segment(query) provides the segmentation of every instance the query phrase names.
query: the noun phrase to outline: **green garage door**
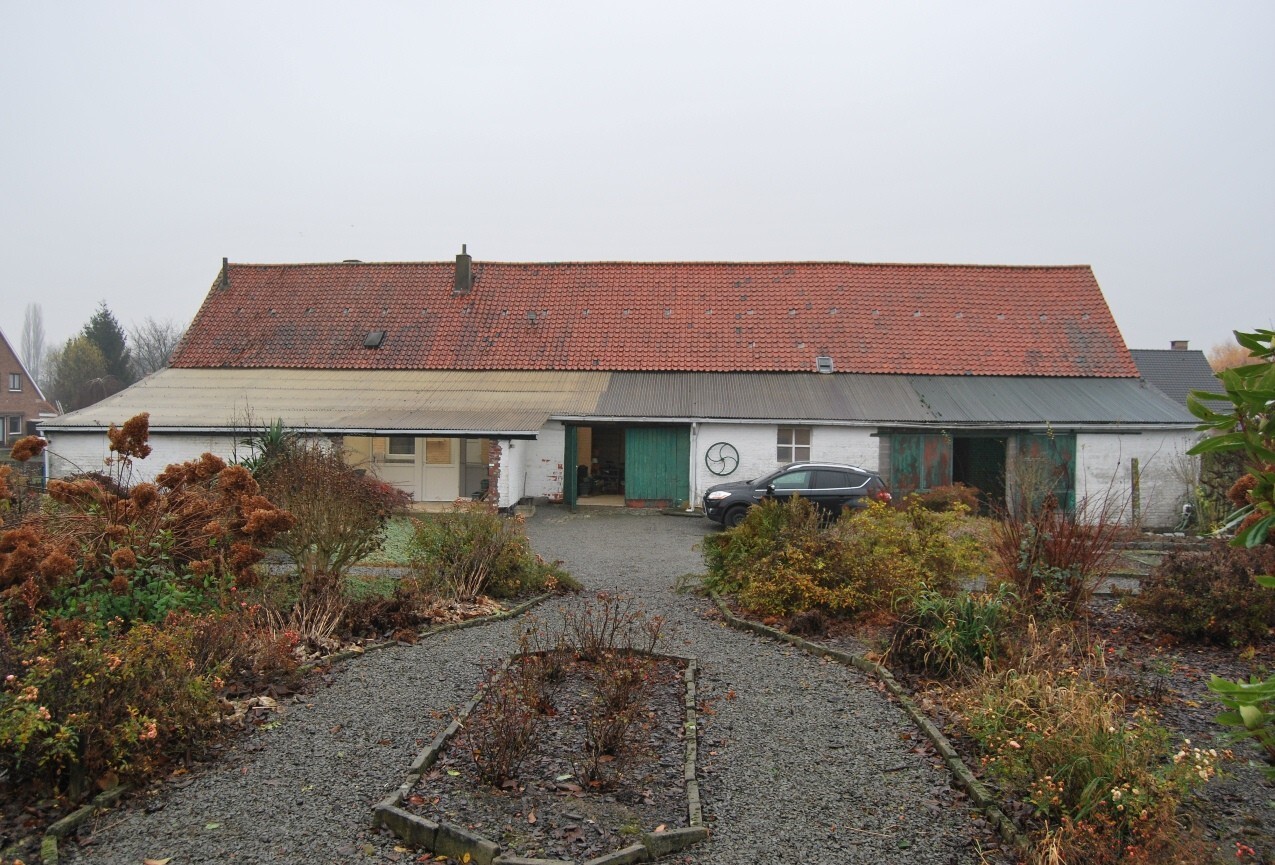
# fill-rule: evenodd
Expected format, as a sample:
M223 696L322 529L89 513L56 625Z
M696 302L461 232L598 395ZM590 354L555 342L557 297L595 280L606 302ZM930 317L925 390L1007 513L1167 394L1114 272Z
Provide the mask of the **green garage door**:
M689 497L689 454L690 444L689 427L630 427L625 430L625 499L631 503L642 503L648 506L664 506L687 501Z

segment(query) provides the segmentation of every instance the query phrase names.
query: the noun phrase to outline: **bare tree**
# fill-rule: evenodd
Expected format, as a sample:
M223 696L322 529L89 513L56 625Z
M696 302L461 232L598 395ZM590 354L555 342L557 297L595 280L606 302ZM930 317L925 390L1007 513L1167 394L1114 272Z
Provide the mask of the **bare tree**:
M28 303L25 309L24 322L21 337L21 345L22 361L32 379L39 383L41 379L41 374L45 353L45 335L41 305L34 303Z
M184 329L175 324L171 319L157 320L148 316L142 322L133 324L129 329L128 338L131 349L135 377L139 379L167 366L171 354L184 334Z

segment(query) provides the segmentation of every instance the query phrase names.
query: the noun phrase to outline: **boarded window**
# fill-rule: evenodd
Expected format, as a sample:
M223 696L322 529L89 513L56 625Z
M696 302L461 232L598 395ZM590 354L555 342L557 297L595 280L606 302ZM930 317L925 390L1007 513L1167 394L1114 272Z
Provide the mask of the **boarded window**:
M453 464L452 453L452 440L448 438L427 438L426 443L426 449L425 453L427 465L449 465Z
M811 430L807 427L779 427L777 439L777 460L782 463L787 463L810 460L811 456Z

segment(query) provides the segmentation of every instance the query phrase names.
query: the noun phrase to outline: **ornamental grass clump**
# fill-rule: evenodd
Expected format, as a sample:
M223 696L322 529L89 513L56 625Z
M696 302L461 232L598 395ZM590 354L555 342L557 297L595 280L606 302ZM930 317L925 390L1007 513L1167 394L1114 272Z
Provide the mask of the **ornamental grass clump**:
M955 595L947 595L927 588L899 605L900 617L893 633L887 657L909 670L944 677L966 676L982 670L986 662L1002 656L1015 613L1014 604L1016 598L1004 583L993 592L961 592Z
M415 523L409 554L413 571L424 587L438 591L460 601L471 602L484 595L500 598L513 597L531 592L579 589L578 584L556 564L548 563L531 551L523 516L503 516L491 505L483 502L457 501L449 511L422 515Z

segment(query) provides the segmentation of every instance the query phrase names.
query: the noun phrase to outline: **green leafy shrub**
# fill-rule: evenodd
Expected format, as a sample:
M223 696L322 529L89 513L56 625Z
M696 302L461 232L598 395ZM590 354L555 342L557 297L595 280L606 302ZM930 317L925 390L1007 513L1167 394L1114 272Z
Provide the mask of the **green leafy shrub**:
M818 535L821 530L819 514L809 502L801 499L780 500L766 498L758 506L750 508L744 521L733 529L705 537L703 551L707 569L704 584L710 590L723 593L734 593L739 591L758 562L771 556L791 543L801 543Z
M172 760L190 757L216 735L221 723L215 695L222 683L220 663L205 667L195 662L197 630L185 622L162 626L142 622L125 631L101 636L66 622L61 633L39 624L21 650L21 667L5 673L0 696L0 760L13 784L30 784L44 793L66 792L73 801L81 798L98 782L144 779Z
M1007 626L1013 618L1015 597L1004 583L993 593L960 593L952 597L926 588L905 604L892 638L888 656L910 670L946 676L965 671L982 670L984 660L1000 656Z
M1275 592L1262 588L1254 577L1275 572L1275 547L1236 548L1217 541L1204 551L1175 551L1168 553L1143 582L1140 593L1129 597L1126 603L1156 629L1186 641L1235 646L1248 645L1265 638L1275 623Z
M471 601L485 594L494 597L513 597L529 592L579 589L578 583L555 564L546 562L531 551L522 516L503 517L488 503L459 501L449 511L425 515L417 520L409 550L412 568L424 587L440 590L459 600Z
M905 507L914 504L927 510L938 511L952 510L959 506L971 513L977 513L979 508L978 489L957 482L952 484L935 487L928 490L909 494L904 501Z
M914 594L925 584L949 590L961 579L979 572L985 562L975 539L960 530L965 518L962 511L933 512L914 504L901 512L876 501L862 509L847 511L831 525L822 526L817 508L805 499L793 498L783 503L767 502L751 510L739 527L706 540L707 587L719 591L734 591L742 606L766 615L786 615L817 609L845 616L888 608L896 597Z

